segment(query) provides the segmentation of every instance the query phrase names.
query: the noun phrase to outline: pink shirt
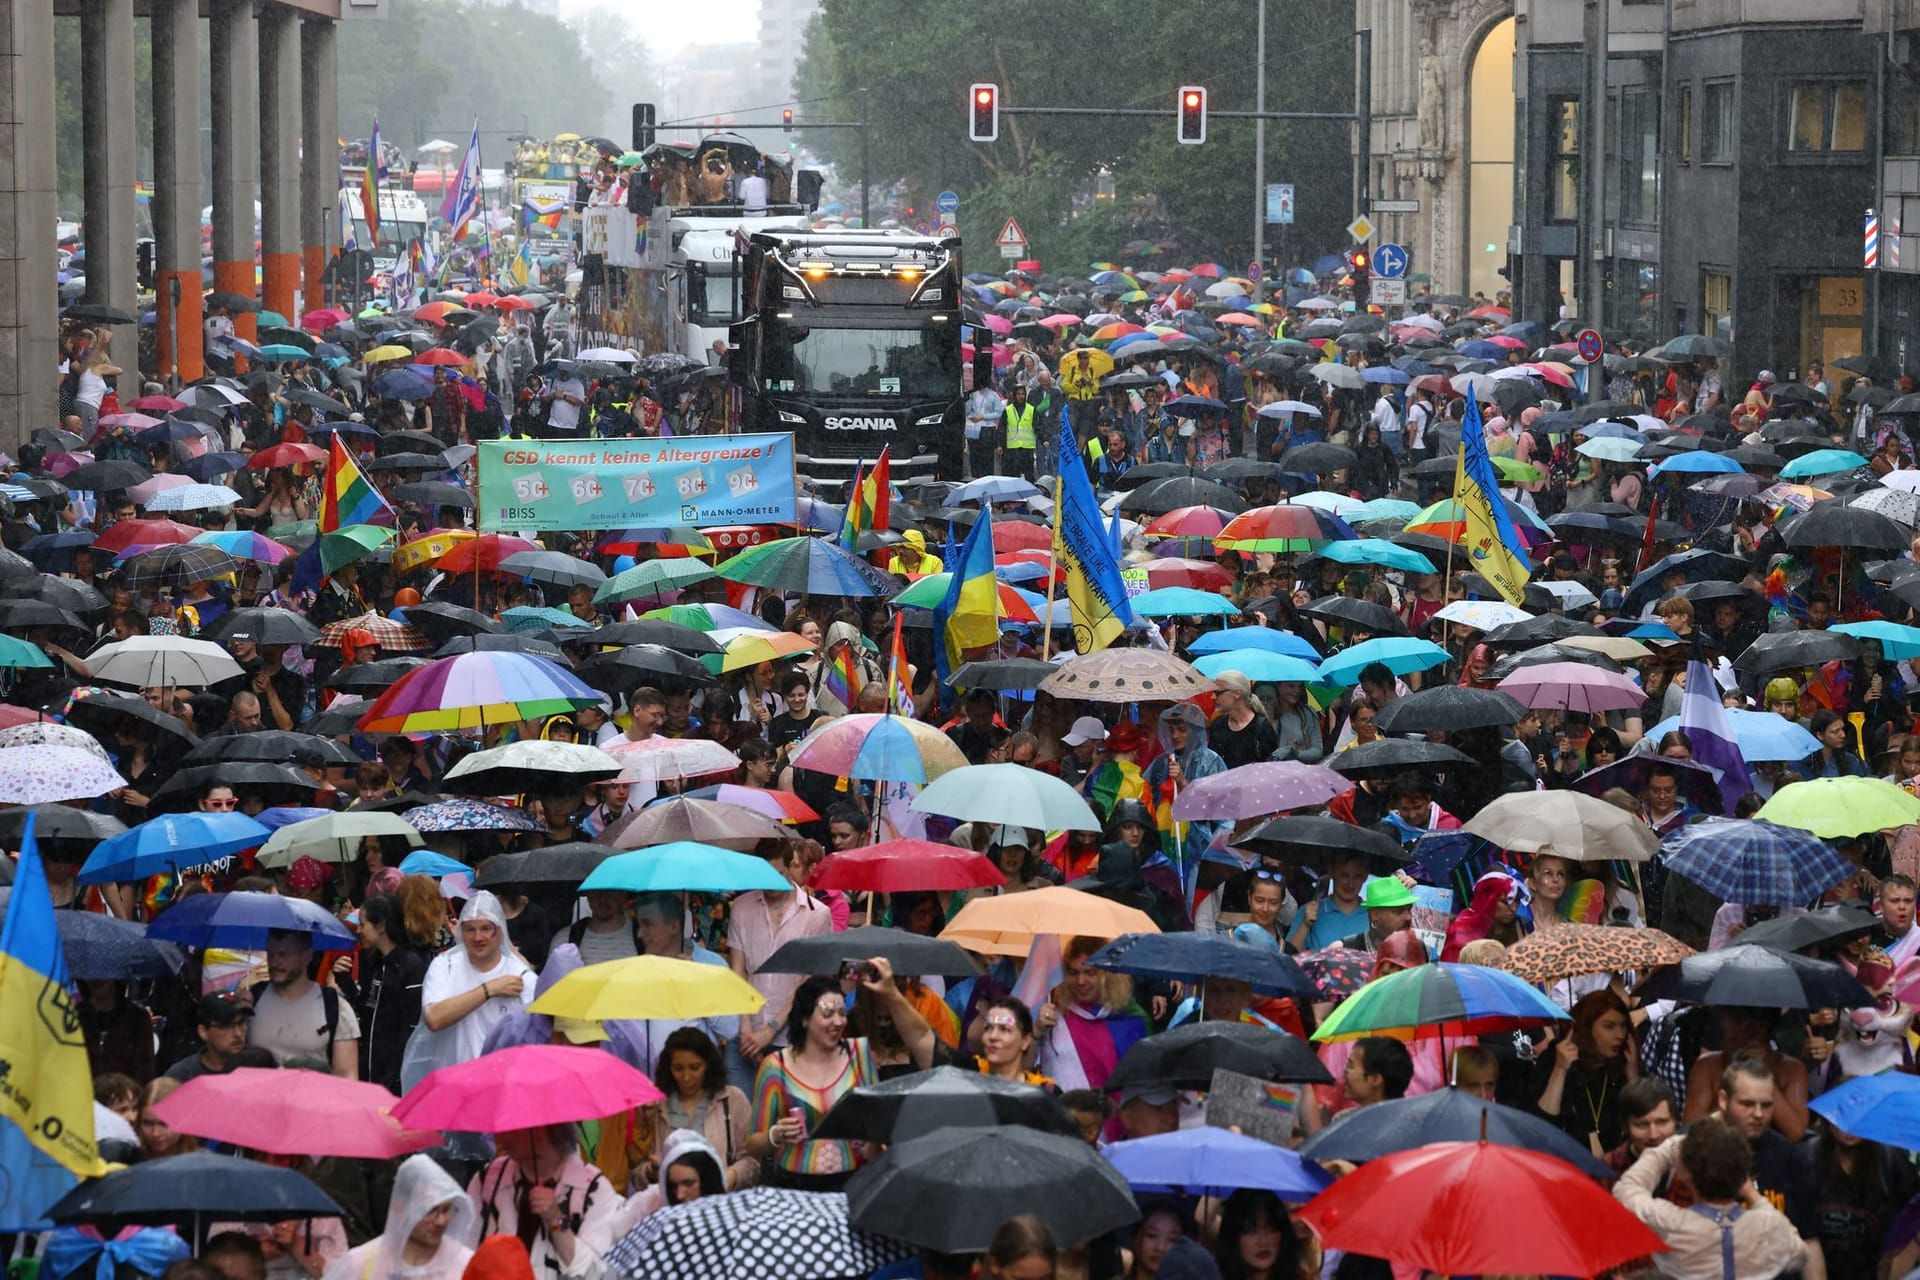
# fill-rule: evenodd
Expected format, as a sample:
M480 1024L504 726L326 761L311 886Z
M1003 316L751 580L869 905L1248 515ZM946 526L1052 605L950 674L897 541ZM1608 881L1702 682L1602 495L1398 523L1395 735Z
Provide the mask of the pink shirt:
M789 1006L805 975L771 973L762 975L756 971L779 947L795 939L824 935L834 929L831 910L802 888L789 898L783 910L775 912L763 891L750 891L737 896L732 907L727 939L730 951L741 957L750 983L766 997L766 1004L758 1015L759 1024L783 1029ZM786 1043L784 1029L775 1036L774 1044Z

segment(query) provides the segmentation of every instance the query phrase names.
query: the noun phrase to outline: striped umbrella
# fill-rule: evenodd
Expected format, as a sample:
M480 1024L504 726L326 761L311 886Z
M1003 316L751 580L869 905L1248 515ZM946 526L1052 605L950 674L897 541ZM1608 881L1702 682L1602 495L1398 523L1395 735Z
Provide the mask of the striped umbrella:
M1253 509L1236 515L1215 538L1215 547L1221 550L1285 553L1314 551L1333 541L1353 539L1355 532L1336 516L1314 507L1294 504L1281 504Z
M717 568L719 576L730 581L784 591L828 595L892 597L900 584L891 576L836 544L810 536L781 539L747 548Z
M207 545L215 547L232 557L269 565L278 564L293 554L292 549L261 534L248 530L210 531L197 535L190 545Z
M1509 1032L1567 1020L1569 1015L1537 990L1511 974L1482 966L1437 962L1418 966L1371 981L1333 1011L1312 1038L1322 1042L1350 1041L1376 1034L1404 1040L1441 1036L1458 1038Z
M515 721L540 719L598 705L602 696L552 661L530 654L494 650L460 654L435 661L401 678L368 708L357 725L363 731L393 733L442 732Z

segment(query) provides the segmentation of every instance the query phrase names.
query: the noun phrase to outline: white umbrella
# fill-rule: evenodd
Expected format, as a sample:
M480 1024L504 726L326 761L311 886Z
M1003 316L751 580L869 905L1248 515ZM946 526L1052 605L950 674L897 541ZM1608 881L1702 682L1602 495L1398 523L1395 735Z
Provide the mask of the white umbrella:
M450 153L458 149L458 144L442 139L434 139L418 147L417 152L421 154L443 154Z
M1394 327L1417 327L1436 332L1441 331L1444 327L1443 323L1436 317L1425 313L1419 313L1396 322Z
M514 794L531 789L541 774L550 780L561 777L580 777L592 782L617 775L624 767L623 762L594 745L544 740L521 740L466 756L444 775L447 781L466 780L490 789L486 794ZM462 791L474 791L474 784L457 788Z
M160 490L145 505L148 512L181 512L229 507L241 501L241 495L225 485L211 484L188 484Z
M260 865L270 868L287 867L304 855L328 863L348 863L358 858L365 836L400 837L412 848L421 848L424 842L416 829L397 815L382 811L354 810L289 824L276 830L259 852L257 858Z
M1588 588L1576 581L1560 581L1544 580L1533 583L1544 589L1557 598L1562 610L1581 608L1597 604L1597 598Z
M1339 301L1331 298L1323 297L1311 297L1294 304L1295 309L1312 311L1317 310L1333 311L1339 309L1341 305Z
M1480 402L1491 402L1494 397L1495 381L1486 374L1468 373L1455 376L1449 381L1455 392L1463 396L1471 394Z
M139 688L178 686L207 687L245 674L241 667L228 653L215 643L175 636L138 636L103 646L85 659L95 680Z
M1315 406L1295 400L1283 400L1262 405L1256 412L1258 416L1279 418L1294 414L1301 414L1317 418L1323 417L1322 410Z
M1347 365L1322 362L1311 367L1309 373L1315 378L1335 388L1356 390L1366 386L1364 376L1360 370Z
M1307 505L1345 519L1361 511L1366 504L1347 495L1324 491L1310 491L1298 495L1290 500L1293 505Z
M1890 472L1881 478L1880 483L1887 488L1909 492L1920 493L1920 470L1908 469Z
M77 747L49 744L0 748L0 804L29 805L94 798L127 786L129 782L97 755Z
M1502 601L1462 601L1452 602L1435 614L1437 618L1485 632L1497 626L1531 619L1534 615Z
M705 739L677 739L654 737L641 741L626 741L612 744L605 750L620 762L623 771L615 781L629 783L694 777L737 769L740 762L736 755L721 744Z
M575 359L582 361L598 361L614 363L636 363L639 357L630 351L606 347L597 347L580 351Z

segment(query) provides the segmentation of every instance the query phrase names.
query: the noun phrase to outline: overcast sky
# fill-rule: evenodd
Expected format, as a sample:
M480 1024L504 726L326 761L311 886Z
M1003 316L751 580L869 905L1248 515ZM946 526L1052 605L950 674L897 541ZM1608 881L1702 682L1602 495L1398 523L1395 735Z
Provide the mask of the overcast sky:
M634 8L644 11L641 36L656 59L694 44L725 44L752 40L758 32L758 0L704 0L698 4L673 3L668 0L646 0ZM599 7L611 7L607 0L559 0L562 17Z

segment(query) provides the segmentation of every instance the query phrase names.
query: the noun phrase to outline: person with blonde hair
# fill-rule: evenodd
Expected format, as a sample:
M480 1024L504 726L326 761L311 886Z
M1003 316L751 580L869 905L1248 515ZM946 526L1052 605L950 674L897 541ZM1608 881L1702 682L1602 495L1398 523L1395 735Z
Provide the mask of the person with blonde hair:
M1068 940L1062 954L1063 979L1037 1014L1035 1025L1041 1037L1040 1070L1064 1089L1101 1088L1125 1052L1147 1033L1145 1013L1134 1000L1131 978L1089 967L1086 960L1105 944L1101 938L1075 937Z

